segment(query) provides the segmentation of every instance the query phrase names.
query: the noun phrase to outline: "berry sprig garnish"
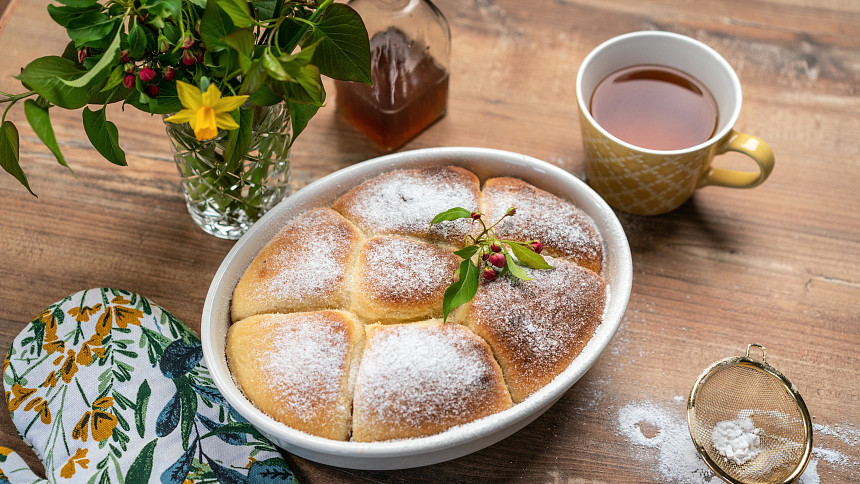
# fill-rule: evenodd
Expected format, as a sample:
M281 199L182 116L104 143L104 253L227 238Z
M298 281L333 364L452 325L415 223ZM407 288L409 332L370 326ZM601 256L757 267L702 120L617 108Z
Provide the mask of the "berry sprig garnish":
M472 300L477 291L481 276L488 282L507 274L517 279L525 281L532 280L522 266L543 270L553 269L540 254L544 248L540 240L531 240L527 242L499 239L493 230L503 219L516 215L516 207L509 208L501 218L488 227L483 219L483 213L473 212L461 207L456 207L440 213L433 218L430 226L446 221L471 218L473 222L481 224L481 230L477 236L467 235L466 246L454 253L463 259L453 276L453 281L446 290L443 297L443 318L445 323L450 312L457 307Z

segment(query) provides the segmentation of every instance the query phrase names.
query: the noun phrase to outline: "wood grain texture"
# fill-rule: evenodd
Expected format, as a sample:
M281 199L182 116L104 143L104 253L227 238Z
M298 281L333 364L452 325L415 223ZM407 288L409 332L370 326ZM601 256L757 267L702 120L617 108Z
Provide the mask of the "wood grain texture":
M695 378L710 362L741 353L752 340L767 346L769 361L795 382L818 424L860 426L860 85L860 3L848 0L595 1L437 0L451 22L453 39L449 114L405 147L478 146L511 150L544 159L583 177L583 159L574 92L575 71L589 50L610 37L634 30L659 29L690 35L716 48L738 72L744 91L744 106L736 128L767 140L776 152L776 168L769 180L751 191L705 187L676 212L653 218L619 214L631 245L635 271L632 298L618 333L597 363L558 403L528 427L500 443L460 459L430 467L403 471L363 472L324 466L288 455L303 482L654 482L664 480L656 469L657 455L634 447L617 432L618 409L631 402L654 402L683 412L675 396L686 397ZM58 164L29 128L18 106L8 114L20 129L22 165L38 198L33 198L11 177L0 173L0 342L5 349L27 322L49 304L86 287L112 286L146 294L196 330L211 277L233 244L203 234L187 214L161 120L128 108L123 114L113 105L107 116L118 125L129 167L115 167L101 158L85 139L79 112L51 111L57 137L76 178ZM328 173L381 153L335 110L333 84L327 83L331 99L293 148L293 186L297 189ZM48 18L45 0L18 2L0 36L0 91L19 91L20 85L11 77L36 56L60 53L66 42L65 32ZM40 463L19 438L6 412L0 412L0 443L22 453L35 468ZM819 461L822 482L853 482L859 473ZM748 166L741 155L726 155L718 162L726 166ZM860 462L859 448L845 445L840 450Z

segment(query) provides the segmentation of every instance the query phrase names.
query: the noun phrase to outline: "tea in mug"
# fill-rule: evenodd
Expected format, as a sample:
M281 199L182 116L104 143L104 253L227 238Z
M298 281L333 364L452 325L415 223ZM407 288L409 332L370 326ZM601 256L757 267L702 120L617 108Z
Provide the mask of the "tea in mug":
M698 145L710 139L716 130L718 122L718 109L713 96L701 82L688 74L673 68L657 65L635 65L613 72L599 83L592 94L589 110L597 123L612 135L637 147L664 151L684 149Z

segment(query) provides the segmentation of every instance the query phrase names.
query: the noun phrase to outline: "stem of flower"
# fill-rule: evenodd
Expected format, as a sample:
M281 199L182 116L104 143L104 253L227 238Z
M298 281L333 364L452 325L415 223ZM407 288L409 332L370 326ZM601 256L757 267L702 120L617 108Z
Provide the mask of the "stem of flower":
M318 18L322 15L323 12L334 0L324 0L320 5L308 19L305 23L287 44L285 47L284 52L291 54L301 39L305 34L310 25L314 24Z

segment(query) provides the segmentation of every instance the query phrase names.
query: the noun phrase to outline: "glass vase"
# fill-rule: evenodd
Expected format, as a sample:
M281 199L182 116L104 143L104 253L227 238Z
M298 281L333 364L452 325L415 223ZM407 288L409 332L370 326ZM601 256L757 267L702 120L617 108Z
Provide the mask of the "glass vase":
M225 153L228 149L230 131L220 130L217 137L203 141L197 140L189 124L165 123L167 134L174 152L174 157L180 176L188 211L193 219L205 232L220 238L234 240L239 238L264 214L289 194L290 163L289 150L292 132L289 109L285 102L271 106L249 106L253 111L253 120L248 148L242 157L230 164L225 162Z

